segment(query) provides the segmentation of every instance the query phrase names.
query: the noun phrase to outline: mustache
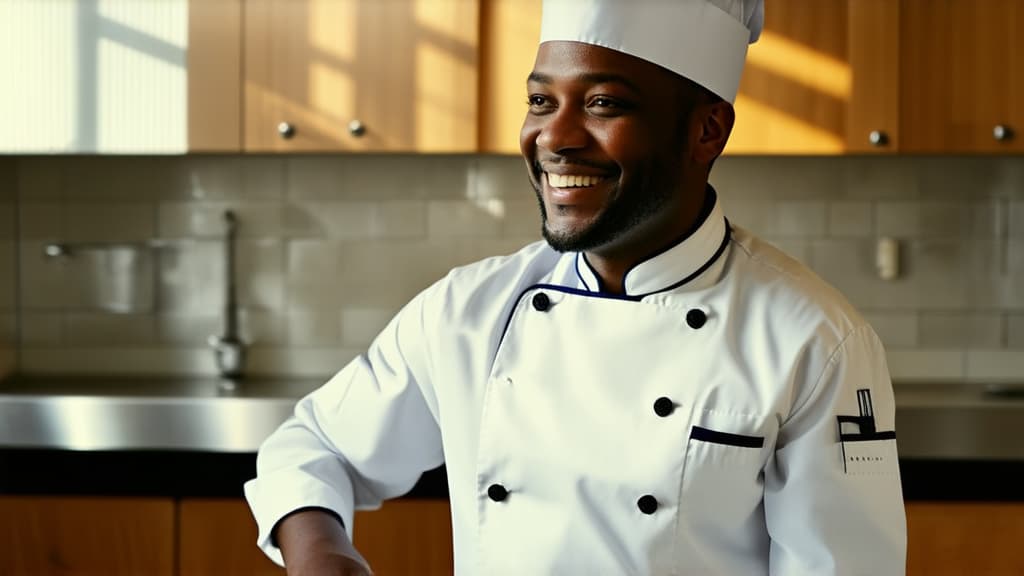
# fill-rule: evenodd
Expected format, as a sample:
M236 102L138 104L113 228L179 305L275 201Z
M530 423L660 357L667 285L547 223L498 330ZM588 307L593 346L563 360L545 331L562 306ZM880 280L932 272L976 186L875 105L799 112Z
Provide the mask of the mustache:
M594 161L583 158L574 158L557 155L548 155L534 160L532 164L535 174L539 174L543 171L543 165L582 166L593 168L610 173L617 173L618 169L616 165Z

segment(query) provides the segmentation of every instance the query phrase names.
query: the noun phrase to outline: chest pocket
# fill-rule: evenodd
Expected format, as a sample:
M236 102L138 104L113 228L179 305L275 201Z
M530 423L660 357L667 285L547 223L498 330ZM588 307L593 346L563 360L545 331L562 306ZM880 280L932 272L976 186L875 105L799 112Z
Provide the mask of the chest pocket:
M712 511L717 516L747 518L752 509L760 505L763 493L763 466L774 443L775 430L752 415L704 410L694 415L687 442L681 491L681 502L684 509Z

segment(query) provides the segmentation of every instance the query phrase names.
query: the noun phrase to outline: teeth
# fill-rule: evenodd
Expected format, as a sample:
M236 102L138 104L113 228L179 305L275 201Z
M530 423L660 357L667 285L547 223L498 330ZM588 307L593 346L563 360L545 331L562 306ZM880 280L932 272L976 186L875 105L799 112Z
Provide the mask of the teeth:
M558 188L577 187L588 187L598 183L603 179L600 177L585 175L561 175L549 173L547 175L550 186Z

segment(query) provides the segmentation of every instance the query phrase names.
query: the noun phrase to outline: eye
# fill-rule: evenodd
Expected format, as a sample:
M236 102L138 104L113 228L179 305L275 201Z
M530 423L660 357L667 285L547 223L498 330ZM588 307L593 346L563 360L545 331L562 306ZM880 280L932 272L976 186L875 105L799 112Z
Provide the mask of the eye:
M598 95L591 98L587 104L593 114L603 116L615 116L625 113L631 106L622 100L603 95Z
M535 114L548 111L554 107L553 103L546 96L538 94L530 94L527 100L530 112Z

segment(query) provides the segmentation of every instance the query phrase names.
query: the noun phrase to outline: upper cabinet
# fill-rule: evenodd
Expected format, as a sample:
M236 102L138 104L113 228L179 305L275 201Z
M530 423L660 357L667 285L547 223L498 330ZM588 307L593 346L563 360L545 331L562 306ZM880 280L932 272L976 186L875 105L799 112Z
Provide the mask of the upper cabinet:
M479 3L469 0L245 0L243 93L244 107L244 148L248 151L361 151L475 152L477 137Z
M519 154L519 135L527 109L526 79L533 67L540 36L541 0L481 0L481 62L480 95L482 104L479 117L479 148L480 152Z
M903 74L900 104L903 137L900 149L907 152L950 153L975 152L1024 152L1024 42L1020 35L1024 27L1024 3L1019 0L903 0L900 22L900 55Z
M176 153L211 150L223 151L240 150L240 108L237 94L240 65L240 0L131 0L73 1L5 0L0 3L0 73L7 82L0 95L4 129L0 133L0 153Z
M851 151L866 152L893 151L897 145L899 72L896 58L899 5L893 0L771 0L766 6L765 26L758 41L749 47L747 61L735 104L736 122L726 154L837 154Z

